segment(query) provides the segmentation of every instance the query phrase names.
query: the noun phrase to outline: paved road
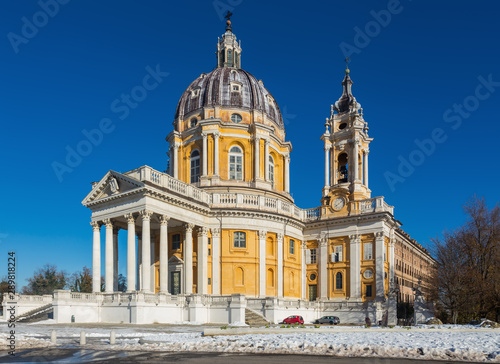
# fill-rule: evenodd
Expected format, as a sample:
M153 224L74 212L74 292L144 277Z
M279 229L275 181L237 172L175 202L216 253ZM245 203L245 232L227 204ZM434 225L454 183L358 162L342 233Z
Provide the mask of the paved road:
M295 355L284 355L278 354L274 355L260 354L251 355L247 354L211 353L197 353L141 352L99 351L75 349L49 348L47 349L34 349L17 352L15 357L8 356L6 352L0 352L0 363L50 363L59 364L90 363L94 364L117 363L123 364L136 363L146 363L150 364L159 363L207 364L232 364L236 362L240 364L253 364L257 362L261 364L284 364L297 363L306 364L313 363L346 364L429 364L448 363L450 362L407 359L359 358L341 358L329 356Z

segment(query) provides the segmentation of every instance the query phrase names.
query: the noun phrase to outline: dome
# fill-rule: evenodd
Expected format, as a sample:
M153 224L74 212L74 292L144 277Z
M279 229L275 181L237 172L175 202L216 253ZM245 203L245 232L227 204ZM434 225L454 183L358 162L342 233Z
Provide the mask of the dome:
M268 90L264 86L262 81L258 81L253 75L239 68L227 67L219 67L207 74L203 74L191 83L191 84L185 91L179 101L175 115L175 119L183 118L191 113L206 107L210 107L219 106L223 108L232 108L249 110L254 110L262 112L280 128L284 128L281 112L275 100Z

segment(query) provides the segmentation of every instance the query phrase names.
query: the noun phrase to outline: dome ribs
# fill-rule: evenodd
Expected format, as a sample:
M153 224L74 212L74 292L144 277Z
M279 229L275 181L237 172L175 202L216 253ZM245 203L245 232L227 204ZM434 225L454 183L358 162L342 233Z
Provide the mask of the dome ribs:
M177 119L182 118L186 115L206 107L211 107L218 106L239 108L249 110L254 110L262 112L279 127L283 129L283 122L279 107L274 99L267 89L251 74L241 69L226 67L219 67L207 74L202 75L193 82L183 94L177 106L175 117ZM242 88L238 91L232 91L232 82L239 84ZM199 87L199 92L197 96L193 96L192 91Z

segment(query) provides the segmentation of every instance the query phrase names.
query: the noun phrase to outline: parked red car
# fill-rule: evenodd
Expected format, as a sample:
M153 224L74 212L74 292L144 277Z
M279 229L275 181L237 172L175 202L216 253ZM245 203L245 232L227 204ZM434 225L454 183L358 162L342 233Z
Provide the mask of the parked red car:
M282 324L293 324L297 323L300 324L304 324L304 320L302 316L297 316L293 315L295 316L290 316L286 318L282 321Z

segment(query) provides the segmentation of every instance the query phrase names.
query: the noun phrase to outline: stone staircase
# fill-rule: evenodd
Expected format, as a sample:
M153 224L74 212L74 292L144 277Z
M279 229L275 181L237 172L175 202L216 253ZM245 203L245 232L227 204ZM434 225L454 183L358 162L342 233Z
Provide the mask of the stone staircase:
M28 323L36 322L46 320L53 317L53 308L52 303L50 303L29 311L23 314L18 316L16 319L17 322Z
M264 326L270 322L263 316L261 314L254 311L250 309L246 308L245 311L245 323L250 326L256 326L261 327L259 326Z

